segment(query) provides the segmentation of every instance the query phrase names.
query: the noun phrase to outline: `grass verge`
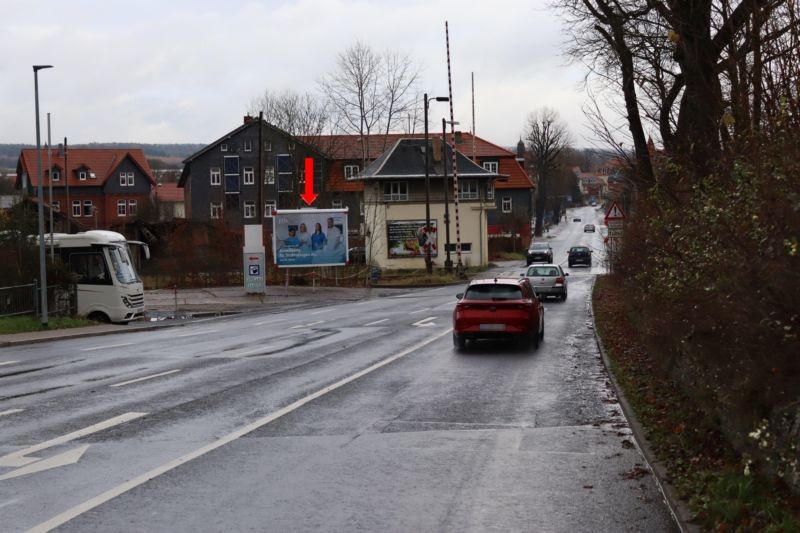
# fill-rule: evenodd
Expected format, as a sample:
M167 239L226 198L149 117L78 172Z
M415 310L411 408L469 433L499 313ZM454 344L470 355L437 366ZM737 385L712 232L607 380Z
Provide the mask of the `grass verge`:
M25 315L23 316L0 317L0 334L10 334L36 331L40 331L44 329L39 318L33 316ZM96 323L85 318L76 318L55 316L48 319L49 330L82 327L92 325L96 325Z
M716 424L679 387L659 361L659 355L645 349L643 340L625 303L624 290L611 275L597 278L593 294L593 303L597 330L609 357L612 371L646 433L647 439L657 458L668 469L668 482L675 487L679 497L688 503L695 522L705 530L791 532L800 531L800 500L792 496L779 480L771 479L750 471L747 462L729 446Z

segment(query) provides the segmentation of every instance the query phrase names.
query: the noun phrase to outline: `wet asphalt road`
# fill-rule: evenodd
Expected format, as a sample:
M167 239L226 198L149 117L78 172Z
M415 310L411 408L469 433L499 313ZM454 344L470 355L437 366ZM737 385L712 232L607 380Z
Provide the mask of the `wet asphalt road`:
M403 291L388 296L280 314L241 316L195 323L184 327L0 349L0 530L23 531L36 526L71 531L670 531L676 527L635 445L605 373L592 333L588 302L593 274L602 270L599 250L593 268L571 268L567 302L546 301L545 339L537 352L501 343L475 343L462 354L453 350L449 323L459 286ZM566 264L566 248L579 243L602 249L601 234L583 234L583 223L599 222L600 212L584 207L551 241L557 257ZM507 263L490 274L519 276L525 265Z

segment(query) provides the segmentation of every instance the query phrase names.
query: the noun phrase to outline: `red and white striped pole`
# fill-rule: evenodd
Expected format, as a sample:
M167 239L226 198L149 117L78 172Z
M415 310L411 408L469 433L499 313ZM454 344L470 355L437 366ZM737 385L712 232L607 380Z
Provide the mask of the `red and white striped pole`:
M453 99L451 75L451 68L449 42L449 32L448 21L445 22L446 38L447 66L448 70L448 80L450 119L452 142L452 167L454 187L455 222L456 240L456 248L457 262L456 271L460 274L463 268L461 254L460 228L459 211L459 194L457 164L456 150L455 129L453 106Z

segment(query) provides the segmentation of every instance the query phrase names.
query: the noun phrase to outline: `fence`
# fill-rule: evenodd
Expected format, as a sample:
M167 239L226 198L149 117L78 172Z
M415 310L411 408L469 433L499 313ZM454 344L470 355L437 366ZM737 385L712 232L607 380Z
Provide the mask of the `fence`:
M39 314L40 292L37 282L30 284L5 287L0 287L0 317L30 314ZM67 285L52 285L47 287L48 307L48 314L55 315L74 315L77 311L77 287L73 284Z

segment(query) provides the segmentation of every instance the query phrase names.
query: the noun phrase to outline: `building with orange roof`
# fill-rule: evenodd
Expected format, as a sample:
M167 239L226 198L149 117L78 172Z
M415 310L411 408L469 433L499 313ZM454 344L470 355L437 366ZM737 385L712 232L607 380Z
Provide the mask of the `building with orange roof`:
M51 183L53 192L53 210L61 212L81 226L92 229L107 229L131 221L145 204L151 200L156 181L142 150L138 148L123 149L117 148L50 148L49 153L50 168L42 168L42 183L47 200ZM35 200L36 188L39 184L39 155L35 148L22 150L17 163L17 177L14 187ZM43 149L41 158L43 167L48 164L48 151Z

